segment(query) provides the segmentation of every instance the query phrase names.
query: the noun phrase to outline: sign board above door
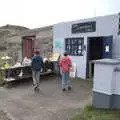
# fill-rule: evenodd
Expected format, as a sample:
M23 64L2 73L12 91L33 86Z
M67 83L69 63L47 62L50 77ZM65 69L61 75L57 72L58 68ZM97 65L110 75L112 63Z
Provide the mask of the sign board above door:
M82 33L91 32L95 32L96 30L96 21L90 21L92 22L87 22L74 24L72 26L72 33Z

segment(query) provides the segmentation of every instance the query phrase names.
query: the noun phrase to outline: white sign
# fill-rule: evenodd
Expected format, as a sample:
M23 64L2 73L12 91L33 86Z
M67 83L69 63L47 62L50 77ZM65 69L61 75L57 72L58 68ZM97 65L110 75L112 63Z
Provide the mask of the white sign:
M109 46L105 46L105 52L109 52Z

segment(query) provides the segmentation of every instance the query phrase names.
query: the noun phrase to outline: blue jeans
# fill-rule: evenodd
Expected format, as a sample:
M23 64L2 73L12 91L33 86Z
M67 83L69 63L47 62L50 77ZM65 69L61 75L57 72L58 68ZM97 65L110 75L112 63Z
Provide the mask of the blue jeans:
M66 87L70 86L69 73L70 72L62 72L62 89L66 88Z
M33 83L35 89L36 87L39 88L40 76L40 71L32 71Z

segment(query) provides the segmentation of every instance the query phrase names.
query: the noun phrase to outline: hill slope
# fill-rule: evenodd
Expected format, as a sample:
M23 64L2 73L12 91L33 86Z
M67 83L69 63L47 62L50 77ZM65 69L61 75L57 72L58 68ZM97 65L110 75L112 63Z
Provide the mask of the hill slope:
M7 41L8 37L18 35L18 36L24 31L28 30L28 28L21 26L11 25L8 25L0 27L0 51L2 51L6 49L7 48L7 44L8 40Z

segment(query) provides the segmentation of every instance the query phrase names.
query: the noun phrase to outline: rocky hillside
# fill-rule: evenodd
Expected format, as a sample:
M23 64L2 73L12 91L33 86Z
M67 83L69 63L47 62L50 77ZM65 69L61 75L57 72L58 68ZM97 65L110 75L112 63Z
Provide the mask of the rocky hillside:
M31 36L35 35L35 39L36 39L34 48L40 50L41 54L41 55L45 56L49 56L47 55L52 54L53 48L53 30L52 26L42 27L44 28L33 29L29 29L24 27L11 25L8 25L0 27L0 55L3 56L7 55L11 57L12 58L12 62L13 64L17 62L21 62L23 58L23 52L22 37L25 36Z
M0 51L3 51L7 49L7 47L8 37L13 36L18 36L24 31L28 30L28 28L20 26L12 25L8 25L0 27Z

